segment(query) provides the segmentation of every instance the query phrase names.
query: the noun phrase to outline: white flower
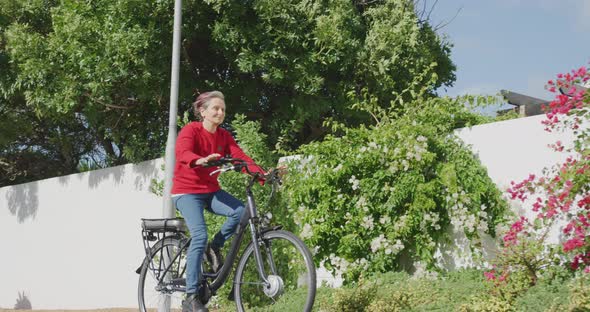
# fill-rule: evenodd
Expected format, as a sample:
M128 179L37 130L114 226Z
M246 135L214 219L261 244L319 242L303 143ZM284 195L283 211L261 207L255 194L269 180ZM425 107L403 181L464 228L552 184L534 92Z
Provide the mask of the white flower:
M356 175L352 175L350 179L348 180L352 185L352 189L355 190L359 189L359 185L360 181L354 176Z
M334 255L335 254L331 254L329 257L330 261L332 264L337 270L337 275L341 275L342 273L347 271L350 264L349 262L344 259Z
M407 171L409 168L409 162L405 159L403 159L402 162L403 168L404 166L404 171Z
M406 222L407 216L405 215L401 217L400 217L398 221L394 224L394 231L400 231L400 230L405 228L406 226Z
M312 228L310 224L305 224L300 234L300 238L304 239L309 238L313 235L313 233Z
M371 250L374 254L376 252L383 247L386 240L384 236L384 234L380 234L380 235L372 240L370 244L371 246Z
M374 221L372 217L370 216L367 216L363 217L363 223L360 225L366 229L372 230L374 227Z
M366 206L366 202L367 204L366 198L364 196L360 196L356 204L356 207L359 208L365 208Z
M396 253L396 254L400 251L404 249L405 245L404 247L403 241L402 243L398 238L392 247L392 251Z
M312 251L311 249L312 255L316 256L320 249L320 248L319 244L318 246L313 247Z
M481 221L478 226L478 230L483 232L486 233L488 229L488 223L485 221Z
M353 266L356 267L357 267L363 270L367 270L369 266L369 262L364 258L362 258L354 261Z
M438 223L440 219L440 216L436 213L426 213L424 216L421 226L425 226L429 224L426 223L430 223L430 226L434 228L435 230L439 230L440 229L440 225Z
M336 172L342 169L343 165L342 167L342 164L337 164L339 165L334 168L333 169L334 172Z
M418 136L416 140L419 142L426 142L427 140L427 138L423 136L419 135L421 136Z
M391 218L387 215L386 215L382 217L381 217L379 221L382 224L390 223L391 222Z

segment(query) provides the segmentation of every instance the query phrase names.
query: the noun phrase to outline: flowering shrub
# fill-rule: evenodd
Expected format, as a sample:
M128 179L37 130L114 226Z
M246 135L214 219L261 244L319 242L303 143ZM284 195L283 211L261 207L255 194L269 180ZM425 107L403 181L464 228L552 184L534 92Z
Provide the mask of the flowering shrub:
M590 273L590 242L588 238L590 227L590 133L589 125L590 94L582 88L576 88L575 85L585 84L590 78L590 74L583 68L559 75L557 81L548 81L548 89L554 93L559 89L568 95L558 94L547 108L547 119L543 121L546 131L569 130L574 134L573 146L566 146L560 141L550 144L550 148L570 155L563 164L559 164L552 168L545 169L541 177L531 175L521 183L513 183L508 192L511 198L532 204L532 210L536 215L532 221L522 217L514 223L503 238L503 248L498 259L498 267L494 270L486 273L488 279L496 282L501 275L507 280L517 272L526 272L531 285L535 284L540 273L553 264L566 264L571 270ZM561 233L561 243L557 247L547 244L548 233L557 228Z
M452 224L471 238L478 238L481 233L495 234L495 225L502 221L507 207L500 194L477 159L452 133L455 128L478 122L478 116L469 112L460 100L445 98L433 98L417 101L398 118L381 118L375 126L352 129L340 124L333 125L337 135L328 136L322 141L303 146L300 150L302 156L290 172L285 183L287 201L295 222L299 225L300 235L309 245L315 247L316 261L323 261L326 267L343 274L348 281L353 280L362 273L391 271L402 268L401 260L420 261L432 267L437 246L446 236L448 226Z

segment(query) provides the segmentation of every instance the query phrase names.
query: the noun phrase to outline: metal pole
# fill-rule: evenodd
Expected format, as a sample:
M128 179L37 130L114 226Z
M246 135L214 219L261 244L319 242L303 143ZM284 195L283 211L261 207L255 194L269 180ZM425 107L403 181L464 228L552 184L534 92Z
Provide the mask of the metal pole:
M168 136L167 141L165 159L165 177L163 199L163 217L167 218L171 218L175 216L170 194L172 186L173 173L175 162L175 144L177 133L176 129L177 125L178 97L179 79L180 52L182 8L182 0L175 0L174 27L173 39L172 60L171 82L170 95L169 122Z
M175 162L175 144L177 133L176 129L177 125L178 98L179 80L180 53L181 31L182 6L182 0L175 0L174 19L173 40L170 96L169 119L168 134L165 157L165 176L163 198L163 218L171 218L175 216L174 209L172 205L171 195L172 181ZM169 312L171 304L169 295L160 294L160 303L158 307L158 312ZM167 265L171 259L163 259Z

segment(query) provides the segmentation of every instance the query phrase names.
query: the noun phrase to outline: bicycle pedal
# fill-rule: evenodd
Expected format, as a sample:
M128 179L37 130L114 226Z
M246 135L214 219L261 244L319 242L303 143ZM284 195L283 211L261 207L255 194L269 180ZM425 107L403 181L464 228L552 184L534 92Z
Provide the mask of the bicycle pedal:
M172 278L169 283L173 285L186 286L186 279L184 278Z

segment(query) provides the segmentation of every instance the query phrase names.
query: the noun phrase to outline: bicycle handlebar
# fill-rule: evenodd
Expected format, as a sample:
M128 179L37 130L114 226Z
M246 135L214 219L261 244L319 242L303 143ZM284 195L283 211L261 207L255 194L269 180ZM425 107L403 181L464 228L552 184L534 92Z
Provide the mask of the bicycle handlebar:
M239 171L244 169L247 174L251 176L255 179L260 179L271 182L274 186L275 183L281 185L280 169L274 168L265 174L250 171L248 167L248 162L242 159L237 158L225 157L221 157L221 158L207 162L208 163L203 164L203 167L210 167L227 165L229 164L230 166L218 168L209 174L213 175L219 172L220 173L226 172L232 170Z

